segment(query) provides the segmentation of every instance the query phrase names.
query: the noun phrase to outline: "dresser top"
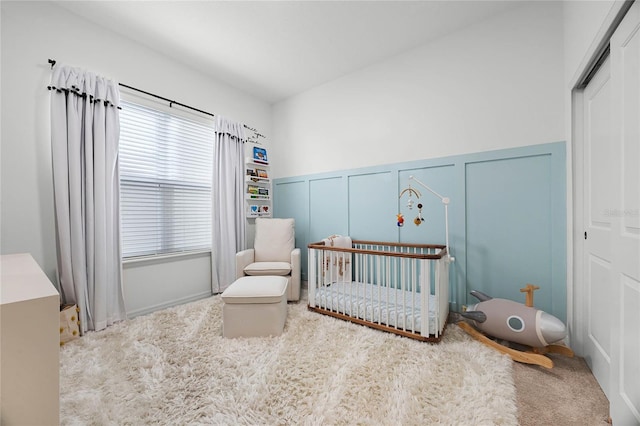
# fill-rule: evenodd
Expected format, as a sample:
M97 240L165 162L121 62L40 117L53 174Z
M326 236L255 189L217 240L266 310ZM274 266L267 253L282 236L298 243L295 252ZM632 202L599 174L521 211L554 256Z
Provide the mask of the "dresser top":
M7 304L48 297L59 297L59 293L29 253L18 254L0 255L0 304Z

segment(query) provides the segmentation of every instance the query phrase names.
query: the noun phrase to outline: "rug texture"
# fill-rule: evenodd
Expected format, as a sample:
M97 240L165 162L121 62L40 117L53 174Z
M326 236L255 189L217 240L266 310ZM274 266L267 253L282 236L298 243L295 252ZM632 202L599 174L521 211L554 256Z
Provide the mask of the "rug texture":
M427 425L517 425L517 411L511 359L474 341L455 326L448 326L441 344L431 344L400 337L308 311L304 303L290 304L285 332L281 337L225 339L221 337L222 307L220 295L157 312L120 323L101 332L92 332L63 346L60 353L60 388L61 424L85 425L146 424L305 425L380 424Z

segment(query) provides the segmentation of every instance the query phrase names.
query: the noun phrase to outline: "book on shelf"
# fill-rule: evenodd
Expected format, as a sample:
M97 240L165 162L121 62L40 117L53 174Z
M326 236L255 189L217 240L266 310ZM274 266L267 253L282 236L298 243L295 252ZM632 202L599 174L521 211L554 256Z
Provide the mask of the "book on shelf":
M253 161L257 163L259 163L268 164L268 160L267 153L266 149L258 147L254 147L253 150Z
M257 177L266 179L267 177L268 179L268 172L264 169L262 169L256 168L255 171Z
M252 194L259 194L259 187L254 185L248 185L247 188L247 193Z
M267 205L250 205L249 208L249 214L252 216L265 216L269 214L270 212L270 207Z

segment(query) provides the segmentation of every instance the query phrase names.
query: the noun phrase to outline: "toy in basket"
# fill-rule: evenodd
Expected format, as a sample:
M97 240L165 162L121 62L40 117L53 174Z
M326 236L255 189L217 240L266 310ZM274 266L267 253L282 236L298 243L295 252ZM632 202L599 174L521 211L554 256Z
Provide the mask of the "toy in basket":
M473 337L487 345L511 356L514 360L519 362L540 365L547 368L553 368L553 363L550 358L546 357L544 353L558 353L572 357L574 352L564 344L559 344L567 335L566 325L554 316L533 307L533 292L540 288L529 284L520 291L528 293L524 304L505 299L493 298L479 291L472 291L471 294L478 299L479 303L470 306L460 315L473 321L477 329L465 322L458 322L459 326ZM486 335L524 346L523 350L513 348L490 339Z
M60 346L61 346L70 341L80 337L79 330L79 324L80 322L78 317L79 309L74 303L73 305L60 305Z

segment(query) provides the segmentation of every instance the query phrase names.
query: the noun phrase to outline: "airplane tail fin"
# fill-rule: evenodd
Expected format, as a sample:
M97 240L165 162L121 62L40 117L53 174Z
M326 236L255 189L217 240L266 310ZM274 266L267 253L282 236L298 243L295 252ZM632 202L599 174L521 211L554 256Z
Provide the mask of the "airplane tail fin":
M489 296L482 292L475 290L474 290L470 292L471 295L475 297L480 301L482 302L483 301L491 300L492 298L493 297Z

